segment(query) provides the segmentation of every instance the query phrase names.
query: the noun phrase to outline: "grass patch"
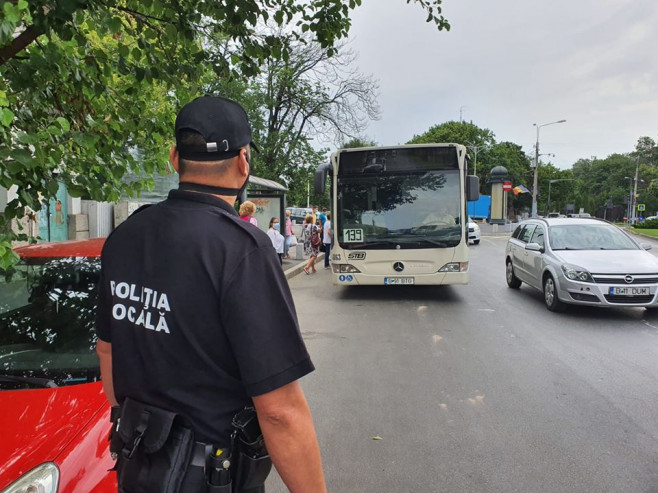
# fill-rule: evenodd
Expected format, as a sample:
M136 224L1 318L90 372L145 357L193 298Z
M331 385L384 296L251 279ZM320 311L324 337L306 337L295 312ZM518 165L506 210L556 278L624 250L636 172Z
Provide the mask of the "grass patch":
M629 228L629 230L635 233L653 237L658 238L658 229L654 229L642 228L644 229L636 228Z

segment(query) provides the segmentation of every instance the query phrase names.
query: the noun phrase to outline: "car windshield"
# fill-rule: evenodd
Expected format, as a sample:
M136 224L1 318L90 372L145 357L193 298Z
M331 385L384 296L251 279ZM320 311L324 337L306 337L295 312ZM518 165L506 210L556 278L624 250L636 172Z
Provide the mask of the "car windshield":
M620 230L616 227L605 224L575 224L571 225L562 225L549 227L549 239L552 250L635 250L639 247Z
M46 386L59 386L96 381L100 378L98 361L95 351L96 338L94 328L97 299L97 285L100 268L100 260L95 258L27 258L0 277L0 389L32 388L40 383Z

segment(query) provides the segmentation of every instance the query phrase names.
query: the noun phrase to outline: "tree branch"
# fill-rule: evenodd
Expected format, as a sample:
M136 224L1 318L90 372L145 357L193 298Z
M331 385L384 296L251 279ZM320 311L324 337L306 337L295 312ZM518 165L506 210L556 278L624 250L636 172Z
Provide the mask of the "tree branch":
M0 66L3 65L27 47L43 33L33 25L26 28L20 35L13 39L13 41L6 46L0 48Z

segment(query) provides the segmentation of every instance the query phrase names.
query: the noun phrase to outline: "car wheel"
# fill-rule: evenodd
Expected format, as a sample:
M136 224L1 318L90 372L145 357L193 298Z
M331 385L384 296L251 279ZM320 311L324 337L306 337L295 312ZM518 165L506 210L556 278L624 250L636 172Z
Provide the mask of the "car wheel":
M509 287L513 289L517 289L521 286L522 282L515 276L513 266L511 260L508 260L506 266L506 280Z
M476 245L480 243L480 242L479 238L478 240L473 240L473 243Z
M544 299L546 306L550 311L557 312L563 312L566 308L566 304L559 300L557 293L557 288L554 280L551 275L547 275L544 281L543 291L544 293Z

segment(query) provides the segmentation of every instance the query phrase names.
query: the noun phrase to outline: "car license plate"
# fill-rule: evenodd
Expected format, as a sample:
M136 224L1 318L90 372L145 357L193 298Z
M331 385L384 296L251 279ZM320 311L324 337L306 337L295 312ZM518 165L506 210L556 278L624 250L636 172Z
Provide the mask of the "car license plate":
M612 295L635 296L643 296L650 295L650 291L648 287L609 287L609 294Z
M412 285L416 282L414 277L385 277L384 282L385 280L385 285Z

